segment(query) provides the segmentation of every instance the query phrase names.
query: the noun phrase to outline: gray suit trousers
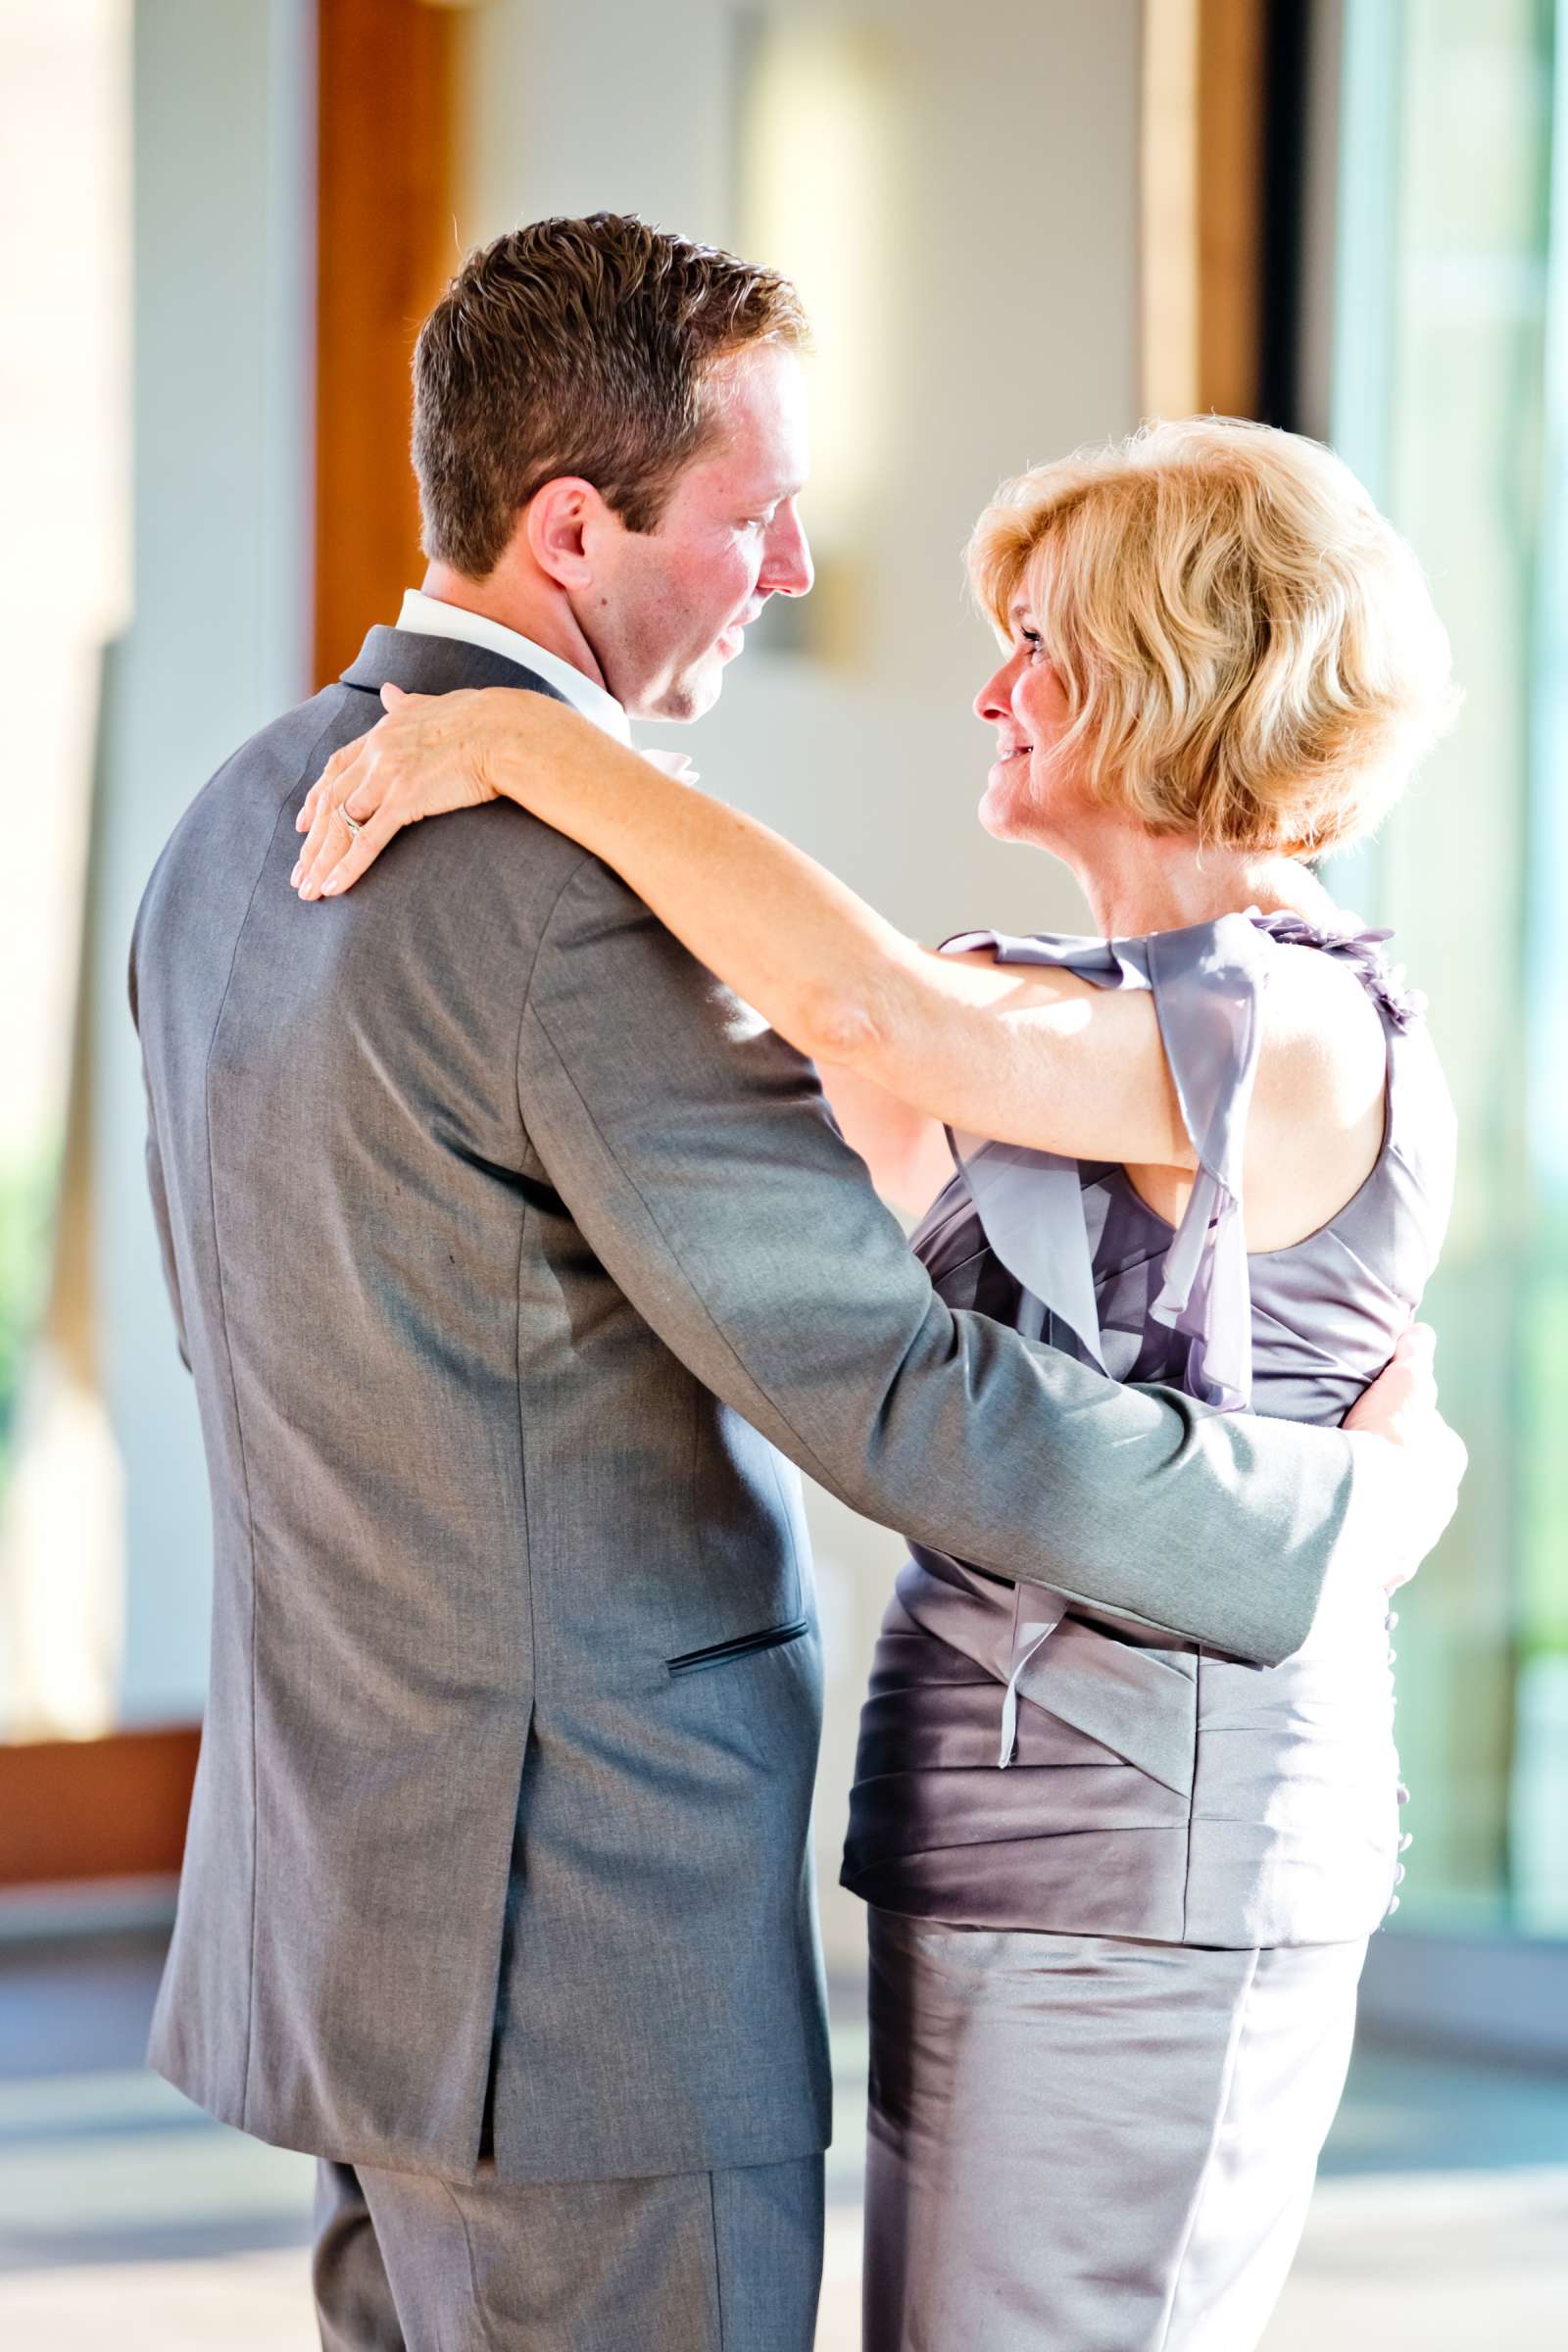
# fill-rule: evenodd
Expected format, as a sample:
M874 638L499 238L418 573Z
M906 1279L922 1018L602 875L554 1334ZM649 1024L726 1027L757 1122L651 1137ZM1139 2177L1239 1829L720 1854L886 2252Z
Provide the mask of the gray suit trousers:
M810 2352L822 2270L823 2160L817 2156L781 2164L619 2180L504 2183L484 2162L472 2183L321 2161L318 2168L314 2277L323 2352Z

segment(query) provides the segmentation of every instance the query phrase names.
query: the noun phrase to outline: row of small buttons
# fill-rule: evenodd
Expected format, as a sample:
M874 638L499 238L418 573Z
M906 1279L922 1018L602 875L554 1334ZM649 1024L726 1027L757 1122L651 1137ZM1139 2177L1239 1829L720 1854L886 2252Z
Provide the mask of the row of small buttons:
M1410 1790L1402 1779L1396 1785L1396 1803L1401 1807L1410 1801ZM1384 1619L1385 1631L1393 1632L1398 1622L1398 1613L1391 1610ZM1396 1850L1401 1853L1407 1850L1412 1842L1412 1835L1406 1831L1399 1838ZM1385 1916L1390 1917L1400 1908L1400 1898L1396 1892L1390 1901ZM1394 1882L1396 1887L1405 1878L1405 1869L1402 1863L1396 1866ZM1392 1667L1397 1654L1391 1643L1387 1652L1387 1661Z

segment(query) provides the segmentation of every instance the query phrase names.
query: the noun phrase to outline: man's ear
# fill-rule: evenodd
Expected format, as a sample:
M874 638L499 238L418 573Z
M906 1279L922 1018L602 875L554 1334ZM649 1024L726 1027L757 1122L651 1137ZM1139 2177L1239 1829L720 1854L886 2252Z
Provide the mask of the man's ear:
M546 482L529 503L523 514L529 551L540 569L564 590L580 591L593 586L594 568L590 553L591 541L610 516L610 511L594 486L580 477L564 476Z

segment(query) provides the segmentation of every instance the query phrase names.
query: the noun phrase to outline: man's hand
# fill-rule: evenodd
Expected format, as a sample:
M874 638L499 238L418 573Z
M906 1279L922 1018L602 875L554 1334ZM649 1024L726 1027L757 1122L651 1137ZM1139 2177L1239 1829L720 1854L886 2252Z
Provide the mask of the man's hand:
M1391 1486L1391 1548L1380 1580L1389 1592L1407 1581L1441 1537L1453 1514L1468 1456L1462 1440L1441 1417L1434 1372L1435 1333L1419 1323L1403 1336L1388 1367L1361 1396L1345 1420L1345 1430L1359 1440L1379 1439L1398 1449L1393 1454L1362 1446L1363 1461L1378 1463L1376 1474Z

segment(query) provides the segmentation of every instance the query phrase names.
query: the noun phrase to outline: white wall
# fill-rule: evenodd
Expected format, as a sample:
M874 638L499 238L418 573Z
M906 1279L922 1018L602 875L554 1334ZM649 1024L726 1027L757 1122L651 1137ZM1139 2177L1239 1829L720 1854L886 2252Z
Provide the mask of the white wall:
M826 21L864 25L882 62L878 138L887 176L879 347L861 356L883 389L883 425L860 559L865 606L853 665L756 649L731 672L721 707L685 740L709 784L767 816L919 936L931 938L986 921L1021 930L1078 926L1083 909L1066 875L1035 855L991 844L972 818L988 760L969 699L994 661L991 641L961 597L958 553L980 507L1004 473L1137 422L1137 260L1140 8L1135 0L997 0L982 14L950 0L868 0ZM544 214L624 209L712 243L739 241L734 137L738 12L716 0L577 1L569 12L532 0L498 0L468 21L467 135L458 227L465 246ZM833 1888L865 1656L900 1546L818 1494L812 1497L830 1658L830 1716L818 1804L826 1937L833 1960L851 1965L861 1934L859 1907Z
M126 1469L128 1587L121 1719L129 1724L188 1719L200 1712L206 1686L211 1548L208 1494L191 1387L176 1355L143 1176L144 1102L125 995L126 953L137 902L162 844L195 792L241 739L308 691L311 305L313 297L313 6L302 0L137 0L134 28L134 560L132 627L115 655L106 718L95 1016L98 1253L108 1397Z

